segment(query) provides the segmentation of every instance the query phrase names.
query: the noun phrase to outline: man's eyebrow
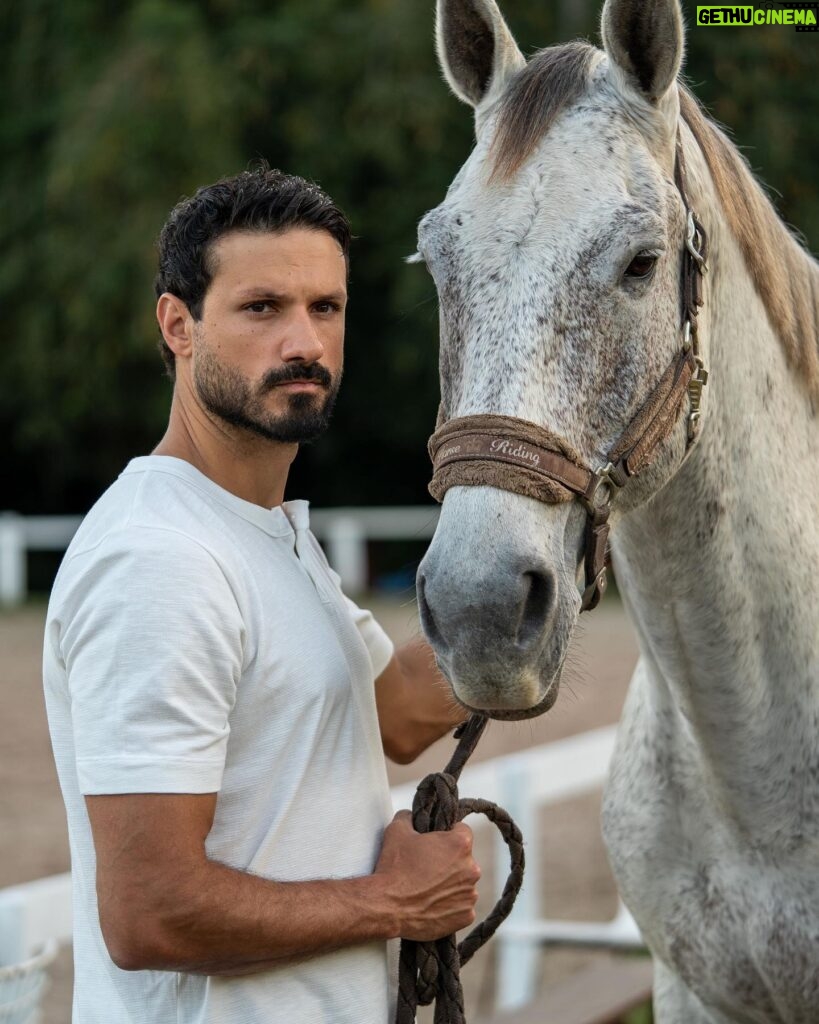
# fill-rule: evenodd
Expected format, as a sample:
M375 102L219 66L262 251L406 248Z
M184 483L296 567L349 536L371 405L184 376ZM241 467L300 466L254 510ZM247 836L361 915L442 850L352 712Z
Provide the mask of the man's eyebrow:
M280 292L266 286L256 286L242 289L235 294L238 301L261 300L278 301L288 298L287 293ZM345 290L332 290L317 293L322 300L332 300L343 302L348 298Z
M277 291L269 287L260 285L243 288L236 293L236 298L240 300L252 298L258 298L263 297L269 299L280 299L284 297L283 293Z

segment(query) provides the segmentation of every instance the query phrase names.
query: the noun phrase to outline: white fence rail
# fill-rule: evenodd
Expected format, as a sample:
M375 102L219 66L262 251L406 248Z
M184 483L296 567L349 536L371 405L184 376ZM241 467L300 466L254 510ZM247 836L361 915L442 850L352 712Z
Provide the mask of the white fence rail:
M45 878L0 890L0 965L11 965L25 960L53 939L60 944L70 943L72 936L71 875L67 873Z
M367 589L369 573L367 542L371 540L427 540L432 537L438 518L438 506L396 507L342 507L311 510L311 526L318 539L325 544L330 563L339 574L346 591L356 594ZM12 512L2 512L0 516L0 606L14 606L24 601L27 593L26 555L28 551L65 551L82 520L82 516L22 516Z
M622 905L614 921L597 923L541 919L540 860L549 858L547 841L538 835L538 812L543 806L599 789L605 779L614 744L615 727L607 727L465 768L458 788L464 796L479 796L499 803L511 813L523 831L528 852L526 873L522 889L511 917L498 933L498 968L497 1009L510 1010L533 1000L537 989L538 947L544 945L570 945L601 948L642 948L643 943L631 917ZM69 875L61 875L0 891L0 962L21 959L52 938L64 944L71 937L71 896ZM508 871L506 846L497 838L494 876L500 889ZM411 807L416 783L392 789L395 810ZM469 820L476 829L486 820L478 816Z

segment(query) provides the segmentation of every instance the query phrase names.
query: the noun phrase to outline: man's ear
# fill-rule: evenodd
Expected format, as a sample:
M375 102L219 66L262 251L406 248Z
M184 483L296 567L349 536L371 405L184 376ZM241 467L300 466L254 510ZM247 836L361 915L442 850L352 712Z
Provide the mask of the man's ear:
M187 306L180 298L166 291L157 300L156 315L160 330L166 343L175 355L182 358L191 356L193 338L193 319Z
M445 78L455 95L476 109L476 114L499 97L510 77L522 68L526 63L494 0L437 0L436 34L437 54Z
M684 47L684 31L679 0L606 0L602 15L602 36L605 49L620 84L631 90L663 113L664 101L670 96L682 63ZM676 110L671 113L676 124Z

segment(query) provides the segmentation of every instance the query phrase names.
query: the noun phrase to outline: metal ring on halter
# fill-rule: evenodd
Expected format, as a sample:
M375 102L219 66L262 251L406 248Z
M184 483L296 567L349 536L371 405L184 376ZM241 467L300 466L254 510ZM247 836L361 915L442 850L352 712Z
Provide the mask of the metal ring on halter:
M683 350L687 352L692 348L692 322L690 319L686 319L683 330Z
M581 595L581 611L592 610L604 595L608 585L607 568L604 566L593 580L584 589Z
M601 470L594 474L590 488L585 494L581 496L581 501L589 513L593 514L598 506L595 503L595 498L601 484L609 487L609 493L604 504L610 503L615 490L623 485L614 477L616 468L613 462L609 461Z
M692 210L688 209L685 244L688 251L695 260L700 271L704 275L707 271L707 267L704 255L696 245L703 245L697 220Z

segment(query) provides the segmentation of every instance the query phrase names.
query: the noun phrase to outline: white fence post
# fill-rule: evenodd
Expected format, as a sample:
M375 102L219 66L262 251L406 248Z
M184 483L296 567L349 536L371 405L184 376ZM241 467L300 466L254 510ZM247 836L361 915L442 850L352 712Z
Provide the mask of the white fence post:
M344 590L353 594L360 594L367 589L368 573L367 535L359 519L352 515L331 516L328 522L326 531L328 560L330 564L340 576Z
M25 597L27 583L26 576L26 541L23 517L11 512L5 512L0 515L0 605L8 607L22 603Z
M540 878L540 857L538 827L538 805L531 799L529 773L525 759L513 756L499 760L498 767L499 803L512 817L524 835L526 862L523 884L507 923L511 925L529 924L539 917L541 893ZM540 950L535 943L506 934L502 928L497 935L497 968L496 1009L500 1011L514 1010L532 1001L536 996ZM508 873L508 849L499 834L496 838L496 888L499 896Z

